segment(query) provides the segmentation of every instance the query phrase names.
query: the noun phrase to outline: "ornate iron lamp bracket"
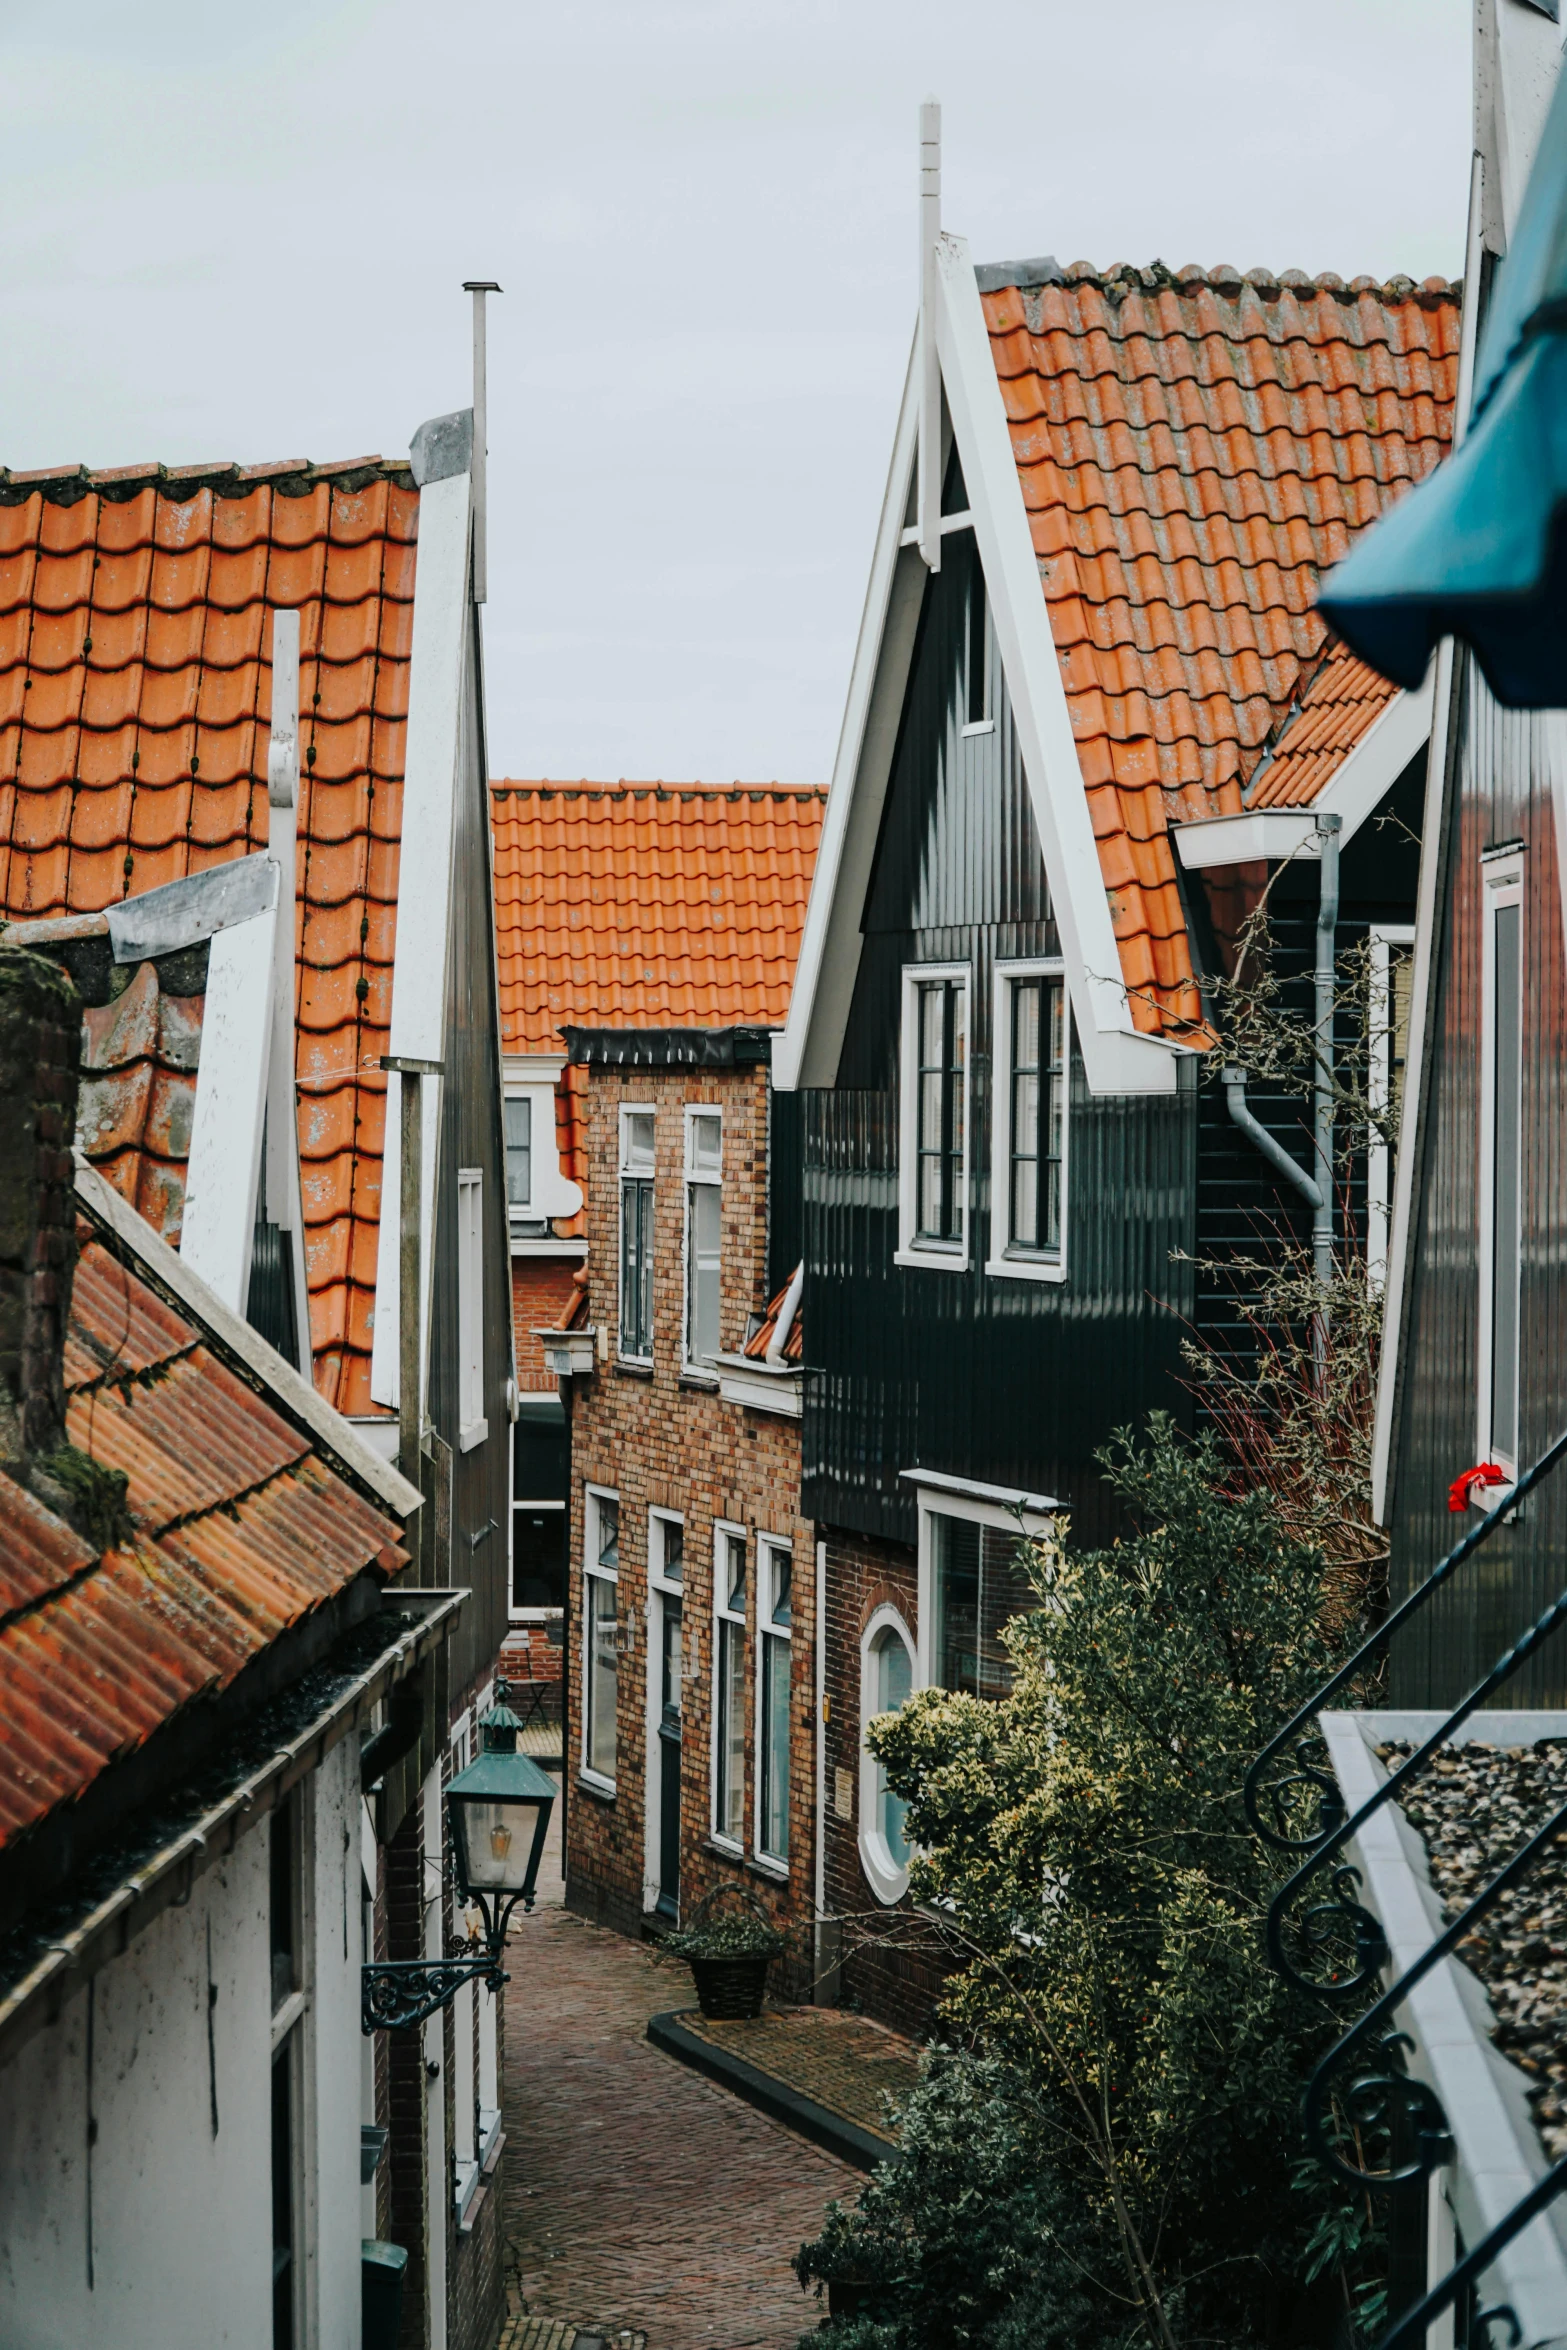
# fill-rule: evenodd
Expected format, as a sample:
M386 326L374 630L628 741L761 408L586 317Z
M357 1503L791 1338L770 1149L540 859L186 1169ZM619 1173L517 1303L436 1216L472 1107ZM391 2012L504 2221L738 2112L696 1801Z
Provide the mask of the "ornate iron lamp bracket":
M486 1928L482 1948L477 1954L458 1952L446 1957L412 1961L376 1961L362 1965L362 2032L413 2029L450 2004L465 1981L483 1980L497 1993L511 1978L500 1964L510 1917L519 1903L531 1911L534 1897L531 1893L515 1894L493 1910L483 1893L473 1892L468 1897L479 1909Z

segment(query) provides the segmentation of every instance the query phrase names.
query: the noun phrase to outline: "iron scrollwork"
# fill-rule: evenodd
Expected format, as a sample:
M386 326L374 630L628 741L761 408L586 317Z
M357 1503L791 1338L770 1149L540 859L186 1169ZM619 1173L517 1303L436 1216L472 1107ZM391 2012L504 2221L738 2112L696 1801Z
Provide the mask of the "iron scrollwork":
M479 1957L367 1963L362 1970L362 2030L366 2035L381 2029L412 2029L449 2004L464 1982L481 1978L497 1991L510 1979L488 1951Z
M1343 1820L1343 1807L1324 1767L1308 1754L1318 1714L1362 1675L1367 1665L1518 1507L1567 1454L1567 1435L1564 1431L1526 1472L1500 1502L1450 1550L1434 1569L1264 1747L1247 1772L1242 1795L1248 1820L1259 1837L1277 1850L1310 1853L1321 1849ZM1296 1788L1310 1788L1319 1797L1316 1827L1302 1831L1287 1799ZM1269 1775L1280 1761L1286 1766L1278 1779Z
M1354 1814L1342 1819L1284 1884L1270 1904L1266 1939L1270 1964L1295 1988L1334 2002L1353 1998L1369 1988L1380 1970L1380 1957L1372 1964L1370 1940L1365 1938L1354 1966L1326 1981L1304 1974L1293 1962L1285 1945L1289 1913L1306 1886L1357 1834L1372 1814L1398 1795L1448 1741L1453 1732L1520 1670L1525 1662L1567 1622L1567 1593L1565 1589L1421 1745L1400 1764ZM1299 1938L1309 1950L1314 1938L1300 1929ZM1327 1908L1347 1906L1342 1901Z
M475 1891L467 1897L483 1918L484 1934L470 1937L466 1948L437 1959L369 1962L362 1967L362 2032L367 2035L379 2029L412 2029L449 2004L465 1981L482 1979L497 1993L511 1980L500 1964L510 1919L519 1902L531 1911L534 1897L531 1893L515 1894L494 1906L482 1892Z

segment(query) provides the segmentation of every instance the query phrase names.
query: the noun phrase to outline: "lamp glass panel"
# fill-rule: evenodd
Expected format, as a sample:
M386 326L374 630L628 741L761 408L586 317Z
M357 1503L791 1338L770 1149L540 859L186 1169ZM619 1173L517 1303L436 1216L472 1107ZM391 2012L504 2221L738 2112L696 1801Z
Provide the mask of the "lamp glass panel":
M535 1830L537 1811L535 1805L466 1799L462 1805L469 1887L483 1891L515 1892L522 1888Z

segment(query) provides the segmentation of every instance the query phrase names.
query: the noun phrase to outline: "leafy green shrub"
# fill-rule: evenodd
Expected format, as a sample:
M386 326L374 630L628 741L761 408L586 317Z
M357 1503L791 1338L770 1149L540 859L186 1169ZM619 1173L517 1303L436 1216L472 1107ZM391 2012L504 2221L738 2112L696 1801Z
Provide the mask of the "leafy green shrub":
M1226 1494L1231 1476L1211 1439L1188 1444L1162 1415L1141 1447L1123 1430L1101 1459L1136 1529L1110 1550L1073 1553L1059 1533L1027 1550L1040 1606L1007 1628L1015 1685L999 1703L930 1688L872 1726L868 1740L908 1808L912 1898L933 1906L962 1962L943 2003L947 2033L972 2055L934 2060L903 2111L904 2169L883 2175L800 2256L803 2278L862 2255L872 2262L872 2316L833 2330L837 2350L944 2350L947 2344L1238 2345L1265 2340L1300 2295L1340 2203L1319 2172L1302 2165L1298 2097L1325 2019L1267 1968L1260 1923L1278 1874L1245 1822L1239 1789L1248 1760L1332 1667L1322 1623L1319 1555L1288 1539L1271 1496Z

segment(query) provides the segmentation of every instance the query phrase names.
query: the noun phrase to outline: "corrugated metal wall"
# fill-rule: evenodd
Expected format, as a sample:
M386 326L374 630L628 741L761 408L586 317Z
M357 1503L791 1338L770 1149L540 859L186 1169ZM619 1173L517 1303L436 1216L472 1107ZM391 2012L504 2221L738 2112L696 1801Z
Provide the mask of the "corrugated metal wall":
M1478 1457L1477 1342L1482 918L1480 857L1486 848L1515 840L1525 842L1520 1444L1527 1463L1567 1424L1567 1048L1561 898L1551 796L1551 763L1562 756L1561 718L1502 711L1476 676L1468 678L1460 718L1459 771L1439 915L1438 992L1423 1186L1417 1225L1391 1526L1393 1595L1401 1598L1471 1523L1447 1512L1447 1486ZM1446 1705L1457 1698L1567 1583L1567 1467L1526 1505L1521 1522L1498 1533L1396 1645L1391 1672L1395 1700L1406 1705ZM1517 1679L1499 1702L1552 1705L1567 1702L1567 1635L1562 1635Z

